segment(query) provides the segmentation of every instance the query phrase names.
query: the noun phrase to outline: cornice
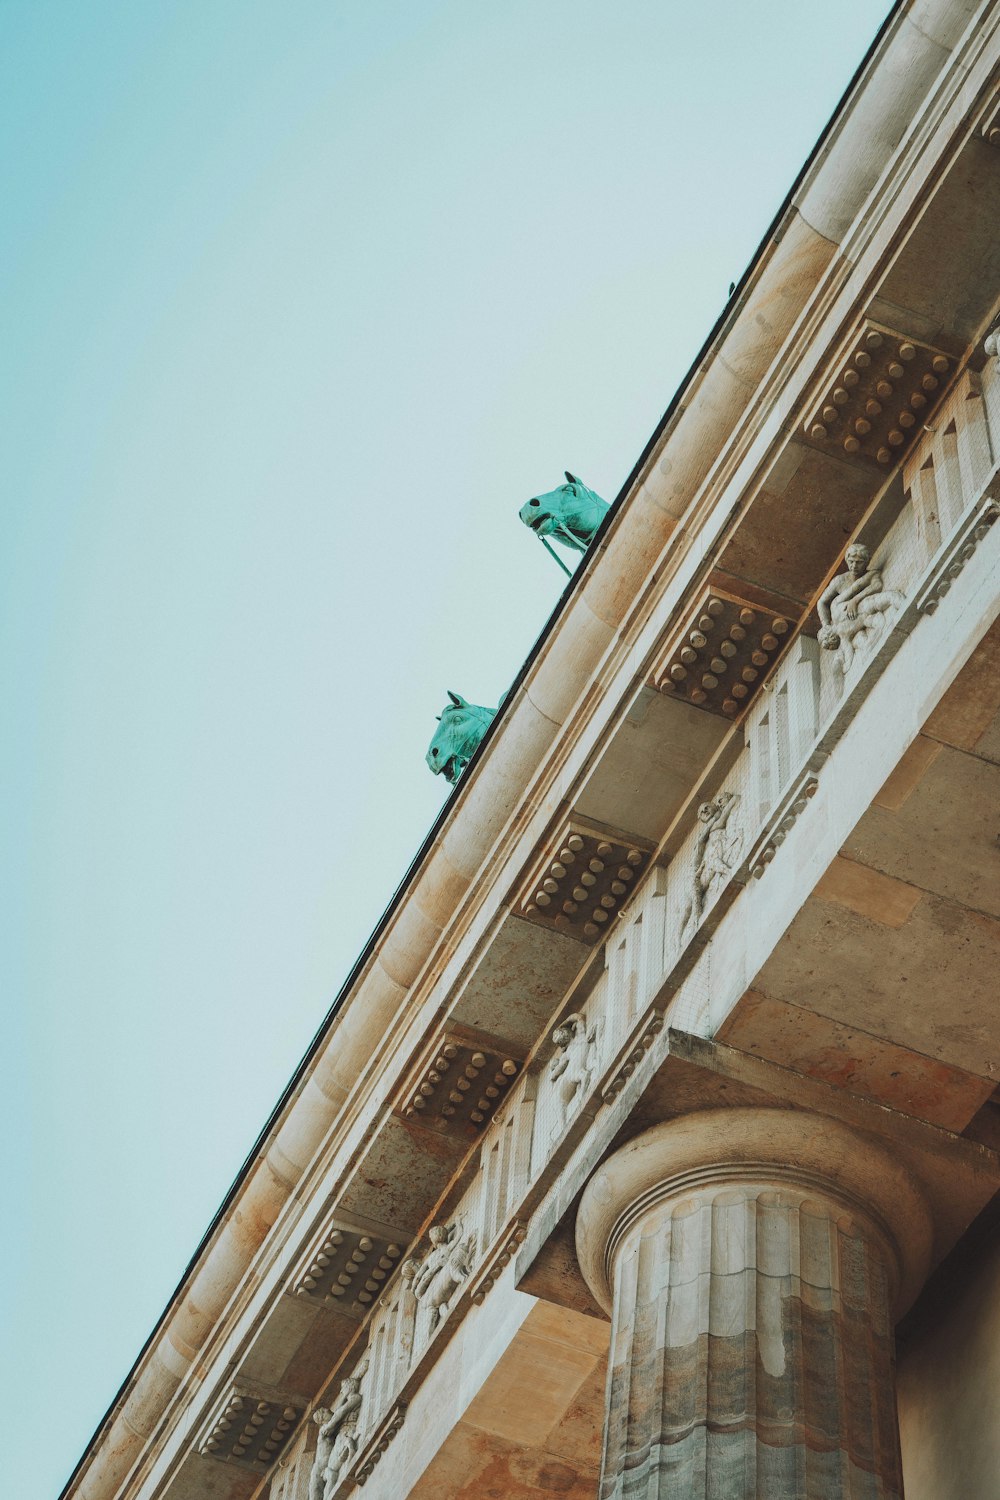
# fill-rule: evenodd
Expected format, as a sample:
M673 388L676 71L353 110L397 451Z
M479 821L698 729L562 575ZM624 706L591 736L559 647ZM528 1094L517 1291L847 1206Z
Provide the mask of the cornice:
M380 1116L400 1101L420 1052L443 1041L448 998L490 941L549 826L562 820L642 683L662 666L665 635L676 629L790 432L832 345L867 308L933 184L967 138L970 117L981 104L996 40L999 0L975 6L929 1L894 16L704 356L680 393L672 415L627 489L504 715L449 803L432 843L372 952L253 1159L65 1493L110 1500L191 1398L184 1376L196 1353L202 1370L251 1335L265 1276L283 1261L299 1261L315 1237L313 1197L327 1201L360 1158ZM893 117L875 136L883 156L861 175L852 170L853 136L879 114ZM868 211L872 194L881 192L877 213Z

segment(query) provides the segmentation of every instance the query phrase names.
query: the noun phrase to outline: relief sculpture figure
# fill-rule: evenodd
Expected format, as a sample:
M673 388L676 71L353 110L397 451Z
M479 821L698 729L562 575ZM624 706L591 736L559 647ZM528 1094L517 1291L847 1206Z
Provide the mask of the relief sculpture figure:
M476 1234L465 1235L460 1220L449 1227L442 1225L433 1226L429 1231L430 1249L424 1260L415 1266L412 1273L412 1291L418 1302L430 1311L432 1327L445 1316L453 1298L471 1273L476 1244Z
M701 825L694 848L694 866L690 895L682 918L681 929L686 938L698 926L714 888L725 883L738 861L742 846L742 831L731 821L741 800L738 793L722 792L715 798L700 804L697 815Z
M332 1408L319 1407L313 1412L312 1419L319 1427L316 1453L310 1475L308 1500L329 1500L339 1484L357 1451L357 1419L362 1400L361 1382L367 1366L367 1362L342 1382L336 1403Z
M324 1493L324 1500L330 1499L356 1459L359 1447L357 1422L353 1420L344 1423L335 1440L326 1471L326 1483Z
M553 1134L561 1134L582 1100L589 1093L594 1081L598 1027L596 1023L588 1032L586 1019L582 1014L574 1013L565 1018L553 1031L552 1040L556 1049L548 1063L548 1077L553 1082L557 1107L553 1130Z
M886 626L888 611L904 603L898 591L885 588L881 572L870 567L870 550L862 544L855 544L848 548L845 557L847 570L834 578L822 595L817 605L821 626L817 640L823 649L837 652L837 667L845 677L853 665L859 650L869 647Z

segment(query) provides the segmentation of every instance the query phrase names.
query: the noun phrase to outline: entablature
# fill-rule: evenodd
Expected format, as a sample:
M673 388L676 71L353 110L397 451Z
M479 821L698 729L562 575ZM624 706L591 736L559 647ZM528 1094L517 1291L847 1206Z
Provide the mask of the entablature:
M992 143L997 6L986 4L921 107L919 125L885 164L877 214L857 203L845 253L804 263L800 283L784 267L789 307L756 365L738 366L744 407L726 418L726 440L704 455L683 507L673 498L671 424L583 568L573 596L450 805L431 853L263 1149L258 1170L270 1172L267 1203L223 1267L225 1225L204 1258L219 1254L217 1279L173 1343L179 1352L150 1409L136 1493L200 1496L217 1453L188 1439L236 1398L301 1417L340 1366L354 1368L369 1348L366 1424L349 1475L374 1483L374 1453L399 1433L409 1389L457 1316L482 1301L518 1251L532 1213L600 1110L628 1111L665 1053L669 1007L689 1031L713 1029L752 961L750 939L733 940L727 986L719 980L722 923L779 881L769 872L790 845L851 823L820 794L826 762L921 619L926 651L948 663L927 673L937 689L961 662L952 649L931 644L931 618L966 567L966 589L983 591L981 555L997 513L996 456L1000 449L1000 376L978 352L1000 288L1000 160ZM868 545L878 571L879 622L857 646L821 647L817 607L838 574L848 541ZM410 1274L394 1275L434 1225L443 1229L441 1267L455 1284L430 1316L413 1287L430 1250ZM732 311L745 332L778 261L769 253ZM713 397L700 374L689 392L686 433ZM227 1452L227 1470L253 1475L253 1465ZM552 1053L548 1031L559 1014L564 1038Z

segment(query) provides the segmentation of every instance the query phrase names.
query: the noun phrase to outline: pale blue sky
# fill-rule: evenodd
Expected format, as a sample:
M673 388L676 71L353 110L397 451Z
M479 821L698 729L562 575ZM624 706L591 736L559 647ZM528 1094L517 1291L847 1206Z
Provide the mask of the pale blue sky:
M426 0L0 0L0 396L4 514L0 599L3 1095L8 1172L3 1241L4 1490L18 1500L53 1500L172 1290L208 1221L448 791L422 760L447 688L492 704L514 675L562 590L563 574L515 518L519 505L571 469L613 499L880 24L887 0L767 1L538 0L492 5Z

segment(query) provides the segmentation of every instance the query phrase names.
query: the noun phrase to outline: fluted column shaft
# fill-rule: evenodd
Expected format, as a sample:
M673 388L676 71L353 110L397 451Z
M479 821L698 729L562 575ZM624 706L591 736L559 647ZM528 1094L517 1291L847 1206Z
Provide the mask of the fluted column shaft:
M893 1310L903 1283L909 1292L928 1253L929 1223L917 1186L881 1149L838 1126L829 1172L819 1169L825 1141L802 1142L810 1117L777 1111L715 1111L648 1132L600 1168L585 1195L577 1231L581 1263L595 1292L611 1303L613 1326L600 1500L899 1500L902 1494L894 1384ZM912 1244L904 1255L883 1211L898 1199ZM754 1130L765 1138L755 1150Z

